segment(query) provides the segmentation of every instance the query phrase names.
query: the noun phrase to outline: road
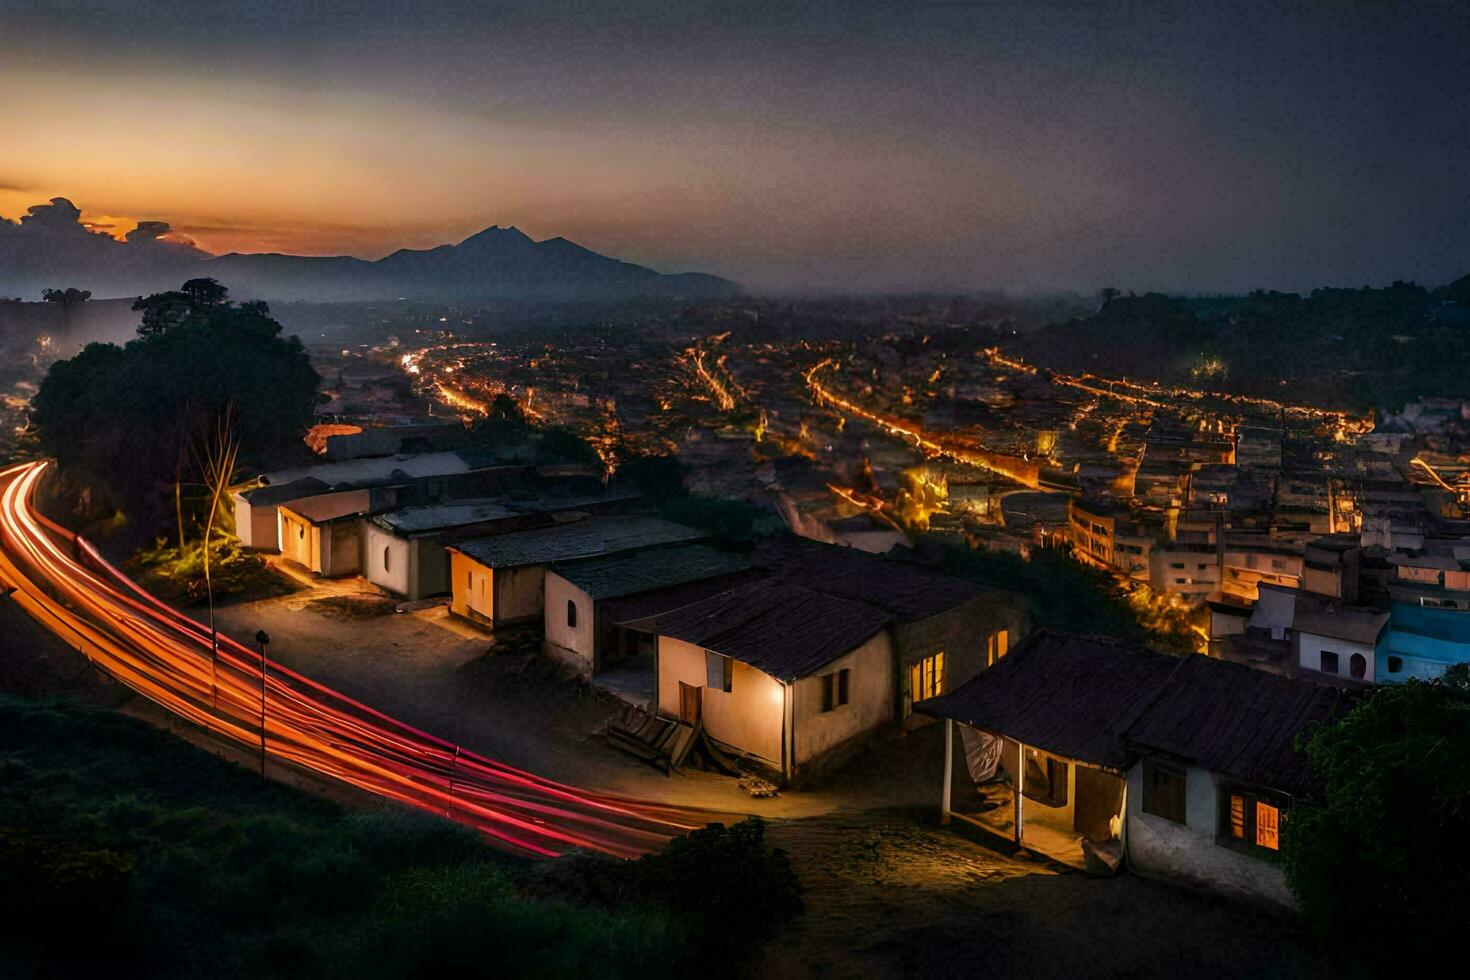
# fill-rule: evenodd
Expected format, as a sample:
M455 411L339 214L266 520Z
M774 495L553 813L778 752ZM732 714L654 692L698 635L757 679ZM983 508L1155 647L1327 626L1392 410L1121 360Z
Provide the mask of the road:
M263 657L261 653L221 633L215 657L208 628L152 597L104 559L88 542L41 516L34 508L35 492L48 464L36 461L0 469L0 579L21 609L126 686L187 721L231 741L265 753L273 762L290 764L472 827L509 851L549 858L580 847L629 858L658 849L671 837L702 825L716 816L684 808L581 790L482 757L399 721Z

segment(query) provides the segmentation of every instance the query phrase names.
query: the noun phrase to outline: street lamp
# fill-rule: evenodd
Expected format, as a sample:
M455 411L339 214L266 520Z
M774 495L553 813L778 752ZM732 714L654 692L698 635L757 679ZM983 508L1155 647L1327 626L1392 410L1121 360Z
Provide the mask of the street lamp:
M260 732L261 774L263 780L266 776L266 681L267 667L266 648L271 639L264 630L260 630L254 635L260 651L261 684L260 689Z

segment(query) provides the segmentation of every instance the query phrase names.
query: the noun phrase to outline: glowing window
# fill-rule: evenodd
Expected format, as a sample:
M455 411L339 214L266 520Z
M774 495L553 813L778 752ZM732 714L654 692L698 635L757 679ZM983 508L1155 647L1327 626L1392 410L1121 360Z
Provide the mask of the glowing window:
M941 651L912 665L910 673L910 688L911 700L915 702L926 700L943 693L944 653Z
M1002 629L991 634L988 640L988 665L993 665L1008 653L1009 645L1009 637L1008 630Z

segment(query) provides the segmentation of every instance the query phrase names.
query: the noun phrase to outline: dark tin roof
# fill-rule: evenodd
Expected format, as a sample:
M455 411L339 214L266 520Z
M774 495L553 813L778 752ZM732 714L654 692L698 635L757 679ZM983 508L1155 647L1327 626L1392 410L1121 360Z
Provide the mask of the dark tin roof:
M1126 733L1131 745L1181 758L1212 772L1300 797L1311 795L1315 787L1308 761L1293 748L1297 735L1313 722L1326 721L1355 703L1354 693L1202 656L1190 656L1180 662L1151 705Z
M762 543L755 551L756 564L769 568L776 577L837 597L857 600L885 610L898 623L912 622L948 611L983 595L997 594L997 590L898 559L887 558L855 549L790 537Z
M690 582L743 571L753 567L748 557L719 550L703 545L665 547L638 553L622 553L558 563L551 570L586 592L594 601L667 588Z
M599 601L599 613L606 622L616 625L627 625L631 622L657 616L731 590L738 586L766 577L761 570L752 568L743 571L697 580L666 588L621 596Z
M1132 759L1122 732L1147 705L1180 662L1177 658L1122 641L1095 636L1069 635L1042 628L1022 641L1005 658L953 691L915 704L914 711L960 722L1005 736L1058 755L1116 769L1126 768Z
M688 642L741 661L787 683L813 673L872 638L889 624L893 617L873 606L814 591L790 582L766 578L628 625Z

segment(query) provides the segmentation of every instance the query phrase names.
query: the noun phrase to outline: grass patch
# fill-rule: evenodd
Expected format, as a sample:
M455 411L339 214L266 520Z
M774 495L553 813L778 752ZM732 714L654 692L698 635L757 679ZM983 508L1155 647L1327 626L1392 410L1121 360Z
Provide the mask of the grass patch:
M0 697L0 975L11 977L74 975L241 977L311 976L360 978L444 975L526 977L663 977L699 972L713 947L729 953L716 972L736 971L799 905L797 886L783 855L765 849L759 824L697 832L659 856L629 863L590 855L537 864L505 856L467 829L427 816L397 812L355 812L271 782L136 720L101 709Z
M151 547L140 549L126 564L136 580L147 590L165 601L178 606L203 605L207 600L202 550L193 547L181 555L179 549L161 540ZM243 550L233 543L216 543L211 554L210 576L216 604L253 601L292 593L299 588L289 578L273 570L260 555Z

